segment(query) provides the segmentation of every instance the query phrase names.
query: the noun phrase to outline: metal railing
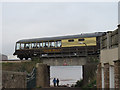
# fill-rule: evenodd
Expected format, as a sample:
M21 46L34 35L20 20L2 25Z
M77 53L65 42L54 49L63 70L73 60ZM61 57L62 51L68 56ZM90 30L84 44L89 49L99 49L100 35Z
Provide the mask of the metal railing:
M29 74L27 74L27 88L35 88L36 86L36 68L33 68L32 72Z

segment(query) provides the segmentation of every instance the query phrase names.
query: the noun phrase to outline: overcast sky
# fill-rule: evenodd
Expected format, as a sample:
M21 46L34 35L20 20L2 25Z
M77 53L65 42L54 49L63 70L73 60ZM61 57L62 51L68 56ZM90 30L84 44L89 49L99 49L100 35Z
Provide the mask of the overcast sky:
M83 3L83 2L76 3L70 2L72 3L67 2L66 4L65 2L59 3L41 3L43 2L35 3L24 3L16 3L10 2L12 3L3 3L2 12L2 27L3 25L2 38L3 42L2 43L3 54L10 55L12 55L13 54L16 41L21 39L42 37L51 36L59 36L75 34L86 33L97 32L101 32L111 30L113 30L117 28L118 20L118 3L116 2L98 2L87 2Z

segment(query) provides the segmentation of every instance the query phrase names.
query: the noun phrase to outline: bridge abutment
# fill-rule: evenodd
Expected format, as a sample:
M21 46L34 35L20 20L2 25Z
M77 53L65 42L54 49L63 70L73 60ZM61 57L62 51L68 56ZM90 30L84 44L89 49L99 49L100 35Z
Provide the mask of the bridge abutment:
M37 69L36 74L36 87L50 87L50 66L46 65L48 64L37 63L36 66Z

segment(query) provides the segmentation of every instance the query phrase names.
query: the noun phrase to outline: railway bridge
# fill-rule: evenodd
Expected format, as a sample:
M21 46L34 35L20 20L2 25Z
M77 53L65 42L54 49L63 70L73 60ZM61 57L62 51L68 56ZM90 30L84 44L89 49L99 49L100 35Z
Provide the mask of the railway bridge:
M50 83L50 66L82 66L82 68L83 76L82 74L84 84L86 84L89 80L89 79L94 77L94 75L93 76L89 76L89 73L93 73L94 74L95 72L97 67L97 63L96 62L98 59L98 57L94 55L95 56L88 56L74 57L58 58L39 58L37 57L32 59L34 60L38 60L41 62L36 64L37 72L38 72L36 77L37 81L36 85L38 86L36 87L41 87L39 86L45 87L49 87Z

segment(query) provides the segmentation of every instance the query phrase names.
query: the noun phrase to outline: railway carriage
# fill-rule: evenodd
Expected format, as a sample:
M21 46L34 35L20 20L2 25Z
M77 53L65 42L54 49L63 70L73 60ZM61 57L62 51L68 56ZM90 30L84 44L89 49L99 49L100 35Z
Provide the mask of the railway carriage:
M37 57L43 58L47 58L60 57L58 58L65 57L77 57L89 55L97 55L99 54L100 44L100 36L104 33L102 32L98 32L94 33L83 34L75 35L64 36L44 38L26 39L23 39L16 42L15 51L13 55L18 55L16 56L22 60L24 57L27 61L28 58Z

